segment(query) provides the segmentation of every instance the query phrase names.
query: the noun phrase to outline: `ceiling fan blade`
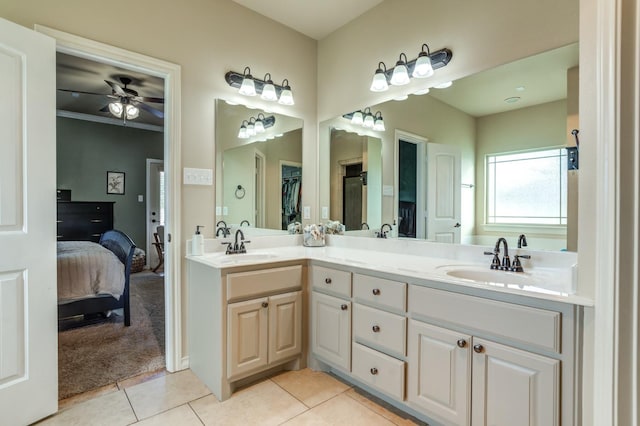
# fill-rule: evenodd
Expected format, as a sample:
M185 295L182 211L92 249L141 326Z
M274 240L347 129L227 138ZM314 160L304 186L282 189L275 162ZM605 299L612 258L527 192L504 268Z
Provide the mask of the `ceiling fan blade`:
M152 114L158 118L164 118L164 112L156 109L145 104L141 102L137 102L136 105L138 106L142 109Z
M164 103L164 98L152 97L137 96L135 99L140 102L163 103Z
M110 112L108 103L107 105L106 105L102 108L98 111L103 112Z
M92 95L105 96L105 94L99 93L89 92L77 90L65 89L56 89L59 91L63 92L67 92L81 94L87 94Z
M127 96L127 93L118 85L117 84L107 80L103 80L112 88L113 92L120 96Z

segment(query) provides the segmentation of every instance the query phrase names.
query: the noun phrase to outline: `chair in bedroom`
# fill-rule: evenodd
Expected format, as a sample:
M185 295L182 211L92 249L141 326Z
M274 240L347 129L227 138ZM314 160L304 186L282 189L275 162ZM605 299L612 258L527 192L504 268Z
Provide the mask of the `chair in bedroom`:
M157 226L156 231L153 235L154 235L154 241L153 245L154 245L157 251L158 259L158 263L152 271L155 272L163 265L164 261L164 227L164 225Z
M102 235L100 239L100 244L114 253L125 266L125 283L123 296L121 298L124 317L124 326L130 326L130 272L133 255L136 247L132 240L124 233L118 230L109 230Z

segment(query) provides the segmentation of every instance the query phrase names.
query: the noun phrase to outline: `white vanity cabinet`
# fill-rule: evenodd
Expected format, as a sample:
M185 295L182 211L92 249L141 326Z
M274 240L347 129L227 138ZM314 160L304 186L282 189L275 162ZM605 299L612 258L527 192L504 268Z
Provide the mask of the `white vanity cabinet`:
M351 372L351 317L352 313L351 292L351 272L313 265L310 268L310 283L313 289L312 293L311 348L312 353L322 360L337 368L346 372Z
M275 367L296 369L305 365L303 341L306 321L303 307L305 274L306 265L293 263L261 265L227 268L217 268L195 261L189 261L189 308L188 312L189 350L189 367L211 390L220 401L230 397L238 381Z
M553 311L506 303L411 285L410 293L409 312L422 320L409 320L408 368L408 401L412 407L448 424L461 425L515 425L548 426L572 423L561 421L561 347L560 342L562 313ZM495 336L512 344L499 343L477 335ZM572 418L568 409L564 414L566 419ZM569 394L566 403L571 407ZM452 328L436 324L450 324Z
M296 356L302 353L302 300L301 291L293 292L229 304L227 308L227 377L231 379Z

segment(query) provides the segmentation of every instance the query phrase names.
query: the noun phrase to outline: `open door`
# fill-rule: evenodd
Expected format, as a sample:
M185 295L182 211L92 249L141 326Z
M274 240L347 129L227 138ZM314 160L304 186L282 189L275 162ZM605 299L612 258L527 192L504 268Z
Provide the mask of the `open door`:
M461 226L460 222L461 212L461 150L457 147L443 144L427 143L427 171L428 175L427 182L427 239L438 242L453 243L460 243L461 237Z
M3 93L0 99L0 411L1 423L9 425L29 424L57 411L57 295L55 203L56 176L55 69L55 40L0 18L0 73L3 79Z

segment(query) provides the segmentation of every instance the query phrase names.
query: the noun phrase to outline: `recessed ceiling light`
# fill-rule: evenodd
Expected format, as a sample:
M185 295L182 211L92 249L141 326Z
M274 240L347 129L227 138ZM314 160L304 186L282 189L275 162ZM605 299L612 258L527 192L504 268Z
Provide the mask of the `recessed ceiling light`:
M412 94L417 95L421 95L428 94L430 90L429 88L425 88L417 91Z
M519 92L523 92L525 89L525 87L523 86L517 86L515 90Z
M518 102L521 98L519 97L509 97L503 100L506 101L504 102L511 104Z
M444 89L449 87L452 85L452 81L447 81L434 86L434 88L440 89Z

